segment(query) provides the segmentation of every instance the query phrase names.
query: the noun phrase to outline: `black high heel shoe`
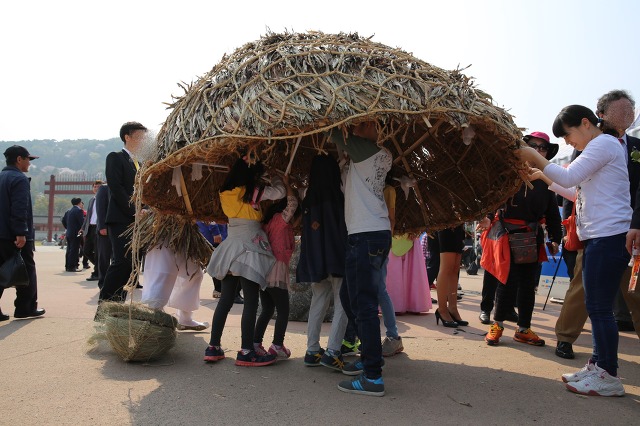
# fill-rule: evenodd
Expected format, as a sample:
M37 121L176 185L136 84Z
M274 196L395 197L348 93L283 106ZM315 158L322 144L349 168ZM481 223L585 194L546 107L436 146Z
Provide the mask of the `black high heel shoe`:
M443 319L440 314L438 309L437 308L435 312L436 322L437 326L441 320L444 327L455 328L459 325L456 321L448 321Z
M467 321L462 320L458 318L456 318L449 310L449 313L453 320L460 326L468 326L469 322Z

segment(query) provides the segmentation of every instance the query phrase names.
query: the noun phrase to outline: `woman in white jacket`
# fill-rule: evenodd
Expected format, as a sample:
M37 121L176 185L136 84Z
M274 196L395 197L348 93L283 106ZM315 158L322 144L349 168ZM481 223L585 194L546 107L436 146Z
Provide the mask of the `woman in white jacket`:
M571 105L563 109L557 116L553 125L554 136L564 138L566 143L583 153L566 168L551 163L533 149L526 147L516 151L521 159L540 169L553 183L549 188L575 200L577 233L584 246L583 263L583 279L585 291L586 307L592 324L593 352L586 366L576 373L563 375L562 379L570 391L586 395L617 396L624 395L624 389L617 374L618 362L617 358L618 332L613 314L613 304L623 272L629 261L629 254L625 247L626 233L629 229L631 214L626 150L617 138L608 134L602 123L589 108L578 105Z

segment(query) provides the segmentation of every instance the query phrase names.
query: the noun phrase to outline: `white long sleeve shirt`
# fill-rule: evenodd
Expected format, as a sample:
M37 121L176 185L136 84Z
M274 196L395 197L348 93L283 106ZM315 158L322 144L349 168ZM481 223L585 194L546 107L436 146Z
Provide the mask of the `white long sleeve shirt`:
M580 156L573 161L567 168L551 163L544 168L543 173L556 184L566 188L575 188L577 234L581 241L615 235L628 232L632 213L630 205L629 180L626 161L627 153L622 144L613 136L602 134L590 141L585 148ZM550 189L555 190L553 184Z

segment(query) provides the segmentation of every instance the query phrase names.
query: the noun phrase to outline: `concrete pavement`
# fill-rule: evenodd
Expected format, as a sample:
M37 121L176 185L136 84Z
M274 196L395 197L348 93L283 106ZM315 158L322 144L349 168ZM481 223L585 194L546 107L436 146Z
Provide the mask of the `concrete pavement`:
M202 359L210 332L179 332L176 347L160 360L149 363L125 363L104 343L90 351L86 341L92 332L97 296L96 282L84 281L90 272L76 274L64 272L64 252L57 247L38 247L36 258L39 281L39 304L48 311L43 318L0 322L0 425L91 425L276 424L382 424L405 425L426 424L455 425L478 424L591 424L636 425L640 418L640 343L635 333L620 333L620 373L628 395L621 398L586 397L566 392L559 375L581 369L590 354L591 337L587 328L574 346L577 358L569 361L554 356L555 339L553 328L561 306L549 303L543 312L544 297L538 296L532 328L547 341L547 347L533 347L512 341L514 327L509 324L499 347L487 347L481 335L489 329L477 320L482 276L468 276L461 271L461 282L466 294L460 303L462 316L471 323L462 333L436 325L434 314L398 316L398 327L404 341L405 352L386 361L384 376L387 395L381 399L338 392L336 383L348 377L323 367L309 368L302 364L306 343L306 323L290 322L285 342L292 351L292 359L264 368L236 367L233 362L240 343L240 305L233 306L222 341L229 358L214 364L205 364ZM202 306L193 317L210 322L217 300L211 298L212 281L206 276L201 290ZM0 304L4 313L13 314L14 290L6 290ZM325 345L329 324L324 324L321 343ZM265 338L270 339L273 329L271 324Z

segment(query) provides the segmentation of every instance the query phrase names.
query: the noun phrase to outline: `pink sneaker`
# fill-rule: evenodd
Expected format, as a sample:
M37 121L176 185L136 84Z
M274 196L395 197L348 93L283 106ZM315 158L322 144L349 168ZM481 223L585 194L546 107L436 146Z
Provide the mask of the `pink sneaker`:
M291 355L291 351L283 345L282 346L278 346L274 344L272 344L269 349L268 353L274 355L279 359L288 359Z
M268 353L266 349L264 348L262 344L255 344L254 342L254 350L258 356L266 356Z

